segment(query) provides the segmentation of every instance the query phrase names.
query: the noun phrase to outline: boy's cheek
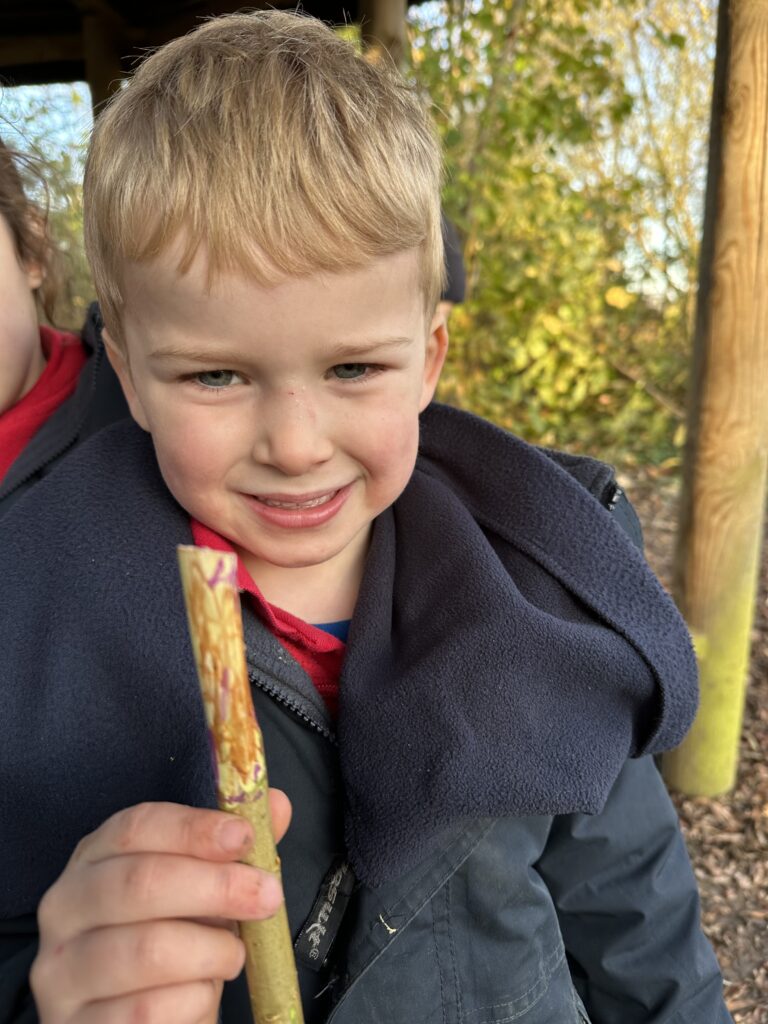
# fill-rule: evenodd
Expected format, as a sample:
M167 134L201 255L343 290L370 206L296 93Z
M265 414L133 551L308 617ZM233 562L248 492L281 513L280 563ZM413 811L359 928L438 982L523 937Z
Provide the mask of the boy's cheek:
M188 446L178 446L169 450L161 445L153 437L159 469L166 485L178 502L191 514L199 513L198 502L209 503L220 491L215 472L200 458L195 458L193 454L197 447L194 442Z
M151 431L158 461L166 481L170 484L171 477L176 485L198 486L214 475L212 467L208 465L206 457L211 451L211 439L206 440L198 432L183 429L180 425L177 429L173 424L166 424L164 429L159 429L156 423Z
M419 430L418 414L414 414L406 420L393 414L382 416L375 431L371 435L367 452L369 461L389 478L403 483L409 478L414 466L418 452Z

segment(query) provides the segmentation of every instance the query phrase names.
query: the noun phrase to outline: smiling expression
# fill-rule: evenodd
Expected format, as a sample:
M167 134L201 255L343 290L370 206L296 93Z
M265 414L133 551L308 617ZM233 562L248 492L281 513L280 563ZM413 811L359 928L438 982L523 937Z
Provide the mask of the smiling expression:
M127 360L109 346L136 421L152 435L161 472L173 496L193 516L230 540L268 599L304 618L350 615L359 584L372 521L400 495L413 471L418 445L418 414L432 398L445 354L447 336L440 317L429 323L419 282L417 252L411 251L376 260L359 271L291 279L269 288L238 274L221 274L208 290L205 263L199 254L188 273L179 275L172 252L150 264L130 265L124 283L125 312L123 330Z

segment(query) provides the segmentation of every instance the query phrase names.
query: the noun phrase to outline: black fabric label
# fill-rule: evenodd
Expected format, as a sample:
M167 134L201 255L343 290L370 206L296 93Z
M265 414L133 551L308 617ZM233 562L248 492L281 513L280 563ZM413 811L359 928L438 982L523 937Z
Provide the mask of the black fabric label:
M301 930L294 945L297 959L314 971L320 971L327 958L332 944L338 932L342 919L355 885L354 873L348 863L339 858L333 862L323 881L311 911Z

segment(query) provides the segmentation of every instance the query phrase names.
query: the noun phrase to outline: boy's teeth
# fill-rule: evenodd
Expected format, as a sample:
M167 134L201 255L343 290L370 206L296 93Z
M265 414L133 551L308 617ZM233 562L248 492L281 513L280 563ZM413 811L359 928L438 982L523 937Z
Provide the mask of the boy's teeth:
M336 492L332 492L325 495L303 502L289 502L263 498L258 499L266 505L272 507L286 509L305 509L319 506L330 501Z

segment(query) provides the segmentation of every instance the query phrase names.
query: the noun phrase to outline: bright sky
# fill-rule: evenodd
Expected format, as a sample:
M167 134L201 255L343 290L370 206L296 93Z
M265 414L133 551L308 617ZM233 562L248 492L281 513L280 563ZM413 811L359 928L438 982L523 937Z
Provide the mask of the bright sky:
M87 140L92 124L90 93L86 84L81 82L38 86L0 87L0 136L16 149L39 149L43 156L56 160L66 152L72 156L78 145L82 148Z

